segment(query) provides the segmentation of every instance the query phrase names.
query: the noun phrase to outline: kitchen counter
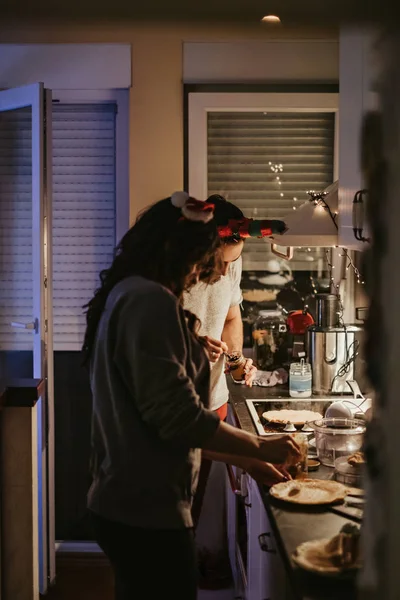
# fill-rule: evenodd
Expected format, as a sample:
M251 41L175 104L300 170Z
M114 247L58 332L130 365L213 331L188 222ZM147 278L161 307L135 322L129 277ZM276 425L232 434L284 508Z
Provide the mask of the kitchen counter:
M43 379L16 379L12 380L0 379L0 408L7 406L20 407L33 407L39 398L44 394L45 382Z
M291 583L292 591L295 600L353 600L357 598L355 582L351 579L336 580L307 573L297 568L292 560L291 556L299 544L314 539L331 538L337 534L345 523L349 520L325 508L300 508L290 505L276 502L269 496L268 489L264 486L259 486L266 510L273 529L281 556ZM245 402L246 398L255 399L289 397L283 385L270 388L255 387L251 389L229 382L230 393L231 397L230 401L238 426L243 429L252 433L256 433L252 419ZM310 473L310 477L321 479L328 479L333 477L333 469L321 465L317 472Z

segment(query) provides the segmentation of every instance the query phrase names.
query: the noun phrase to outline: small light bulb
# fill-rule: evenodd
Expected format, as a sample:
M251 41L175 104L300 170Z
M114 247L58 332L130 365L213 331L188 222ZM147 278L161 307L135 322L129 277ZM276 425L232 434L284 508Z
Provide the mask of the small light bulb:
M281 23L281 22L280 18L276 15L265 15L261 20L262 22L267 23L273 24L277 24Z
M293 206L293 210L296 210L296 208L297 207Z
M297 201L297 197L295 197L292 199L296 202Z
M284 194L282 193L280 193L280 197L284 197Z

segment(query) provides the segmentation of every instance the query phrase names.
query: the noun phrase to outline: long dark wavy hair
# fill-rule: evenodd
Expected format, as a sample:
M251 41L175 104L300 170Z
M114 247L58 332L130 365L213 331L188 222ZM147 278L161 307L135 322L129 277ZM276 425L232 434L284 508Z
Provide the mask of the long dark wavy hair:
M83 363L87 364L91 357L98 325L110 292L118 282L132 275L138 275L161 284L170 290L181 300L183 295L195 282L193 275L193 267L198 267L200 280L211 283L220 278L222 270L222 256L220 250L220 242L216 225L213 219L207 223L183 219L181 209L173 206L169 197L158 202L140 214L136 222L123 237L116 248L112 265L100 273L100 285L93 297L84 307L86 314L86 329L82 351L83 355ZM189 315L189 327L194 331L197 324L196 319L193 315Z

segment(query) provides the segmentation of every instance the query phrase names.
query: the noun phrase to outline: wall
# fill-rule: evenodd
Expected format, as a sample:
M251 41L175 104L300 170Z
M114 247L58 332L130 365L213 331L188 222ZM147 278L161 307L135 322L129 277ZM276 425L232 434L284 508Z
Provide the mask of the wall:
M234 42L250 44L280 39L287 59L287 49L296 57L298 47L292 40L337 40L337 32L328 30L314 31L303 29L290 30L285 28L265 29L258 24L253 27L173 25L117 24L107 25L103 23L96 25L44 23L39 28L28 23L7 23L3 21L0 26L0 43L130 43L132 47L132 79L133 85L130 96L130 180L131 222L139 210L156 200L166 196L175 190L183 188L183 99L182 90L183 68L183 44L189 42ZM265 82L274 78L279 54L265 61ZM337 67L331 55L324 71L324 81L337 78ZM299 62L294 60L297 69L292 75L295 80L310 78L305 64L304 74L299 69ZM275 66L272 72L268 67L272 60ZM242 78L238 72L238 81ZM251 69L250 63L246 71Z

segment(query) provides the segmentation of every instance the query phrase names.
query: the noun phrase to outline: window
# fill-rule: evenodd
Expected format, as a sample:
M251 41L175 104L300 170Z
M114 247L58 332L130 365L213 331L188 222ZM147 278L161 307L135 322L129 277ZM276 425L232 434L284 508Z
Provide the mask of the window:
M116 243L129 227L128 172L127 146L128 142L127 103L128 95L124 92L104 92L54 91L53 96L53 191L52 195L53 217L53 335L54 351L80 351L85 329L85 318L82 307L89 300L100 283L99 272L110 265Z
M307 190L324 190L333 180L334 128L334 113L284 113L264 112L209 112L207 122L208 168L208 194L220 193L242 209L246 217L262 219L284 219L285 215L308 199ZM246 244L243 257L244 270L261 270L265 268L265 260L273 256L268 242L250 238ZM306 249L295 252L294 265L296 269L309 269L311 262L321 254L320 250L310 251Z
M99 286L99 272L110 265L116 241L115 218L116 207L115 194L115 127L116 105L112 103L97 104L54 104L53 109L53 320L54 350L77 350L81 349L85 327L85 318L82 307L91 297L95 288Z
M213 193L220 193L242 209L246 217L281 219L307 199L307 189L322 190L336 179L335 143L336 117L338 99L336 94L189 93L189 189L191 194L203 198ZM273 258L270 245L266 240L249 239L246 244L243 256L244 270L263 270L267 261ZM320 270L324 254L323 249L303 248L295 250L294 258L290 263L291 270Z

